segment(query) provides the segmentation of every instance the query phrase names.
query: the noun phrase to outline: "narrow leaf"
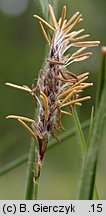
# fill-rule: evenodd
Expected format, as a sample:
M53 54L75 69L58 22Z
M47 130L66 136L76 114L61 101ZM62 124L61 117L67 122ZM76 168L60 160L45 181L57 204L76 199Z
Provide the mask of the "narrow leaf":
M105 118L104 117L106 113L106 102L105 104L106 98L106 83L104 83L104 88L102 89L102 93L100 101L99 106L96 112L94 126L93 130L93 134L89 148L87 152L85 160L83 164L82 176L81 181L80 188L79 199L84 200L94 199L93 198L94 186L96 173L98 158L100 148L102 139L102 135L104 127ZM102 73L105 74L105 72ZM103 68L105 68L104 66ZM104 62L103 63L104 65Z
M87 148L89 148L89 143L90 145L91 141L93 130L94 116L94 107L93 105L91 112L90 123L88 137L87 144Z
M94 106L92 106L91 114L90 123L88 136L87 145L87 151L89 148L89 146L91 142L93 131L94 115ZM99 200L99 197L96 185L95 184L94 193L94 199Z
M82 157L84 159L86 153L86 149L87 147L83 132L81 126L77 113L75 107L74 107L73 111L74 109L74 119L77 131L77 133L79 141L81 147Z
M0 169L0 176L4 175L5 174L15 168L19 166L28 161L29 156L30 155L26 154L24 155L19 158L15 160L14 160L6 165ZM74 128L72 128L71 131L69 130L60 135L59 138L60 140L61 138L62 142L61 145L63 142L63 141L74 136L76 133L76 129ZM48 146L47 150L50 150L51 148L56 146L60 144L55 140L53 140L55 139L51 140ZM89 124L89 120L86 121L81 124L81 127L84 129L88 128ZM33 163L32 164L33 166Z
M96 110L98 106L101 99L102 92L106 81L105 69L106 67L106 47L102 47L101 51L102 57L101 70L99 71L97 83L97 89L96 93L97 91L96 96Z
M76 111L74 107L74 117L77 130L77 134L79 139L79 142L81 147L82 157L84 161L86 154L88 150L89 143L88 142L88 146L85 140L81 125ZM87 141L90 141L92 134L93 120L93 116L94 108L92 108L91 117L90 123L89 136L89 140ZM96 185L94 189L95 193L95 199L98 199L99 195L98 197L98 192L96 187Z

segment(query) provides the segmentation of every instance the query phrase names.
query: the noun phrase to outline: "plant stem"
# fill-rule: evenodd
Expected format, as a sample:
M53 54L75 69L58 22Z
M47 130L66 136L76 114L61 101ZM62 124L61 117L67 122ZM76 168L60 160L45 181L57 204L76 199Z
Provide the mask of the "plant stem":
M28 200L32 200L32 196L33 186L33 174L34 176L33 170L35 158L35 146L36 148L34 140L32 140L31 145L29 156L28 165L27 177L26 184L26 188L25 199Z
M36 181L34 181L33 188L33 200L37 200L38 198L38 182Z
M30 155L26 154L24 155L19 158L15 160L14 160L8 164L4 166L4 167L0 169L0 176L1 176L12 170L17 167L28 161L29 156ZM72 128L70 132L70 130L65 132L61 135L59 135L59 138L63 141L69 138L70 138L76 134L76 129L74 128ZM51 140L48 146L47 151L56 146L59 145L56 140ZM89 120L86 121L81 124L81 126L84 130L85 129L89 126ZM33 170L33 167L32 168Z
M82 156L84 162L84 160L87 152L88 150L89 144L88 142L88 146L85 140L81 125L78 117L77 112L74 106L74 115L75 123L77 130L78 135L81 148ZM90 136L92 135L92 131L93 119L93 110L94 110L92 107L91 119L90 124L89 137L88 141L90 142L91 137ZM98 194L96 186L96 184L94 189L95 195L95 199L99 200L98 199Z
M99 71L97 83L97 87L96 100L96 110L100 102L102 93L106 80L105 70L106 66L106 47L102 47L101 51L102 57L101 70Z
M82 177L80 188L79 199L84 200L89 200L93 198L93 194L95 181L97 164L101 141L102 139L102 135L104 127L105 118L106 110L106 102L105 104L106 98L106 84L105 82L102 91L102 96L101 94L100 102L98 108L96 112L94 125L93 129L93 133L90 145L89 144L89 148L87 152L85 160L83 164ZM104 78L105 80L105 70L104 72L103 70ZM105 67L103 65L104 71L105 69ZM105 64L104 60L103 63L104 64ZM106 59L106 56L105 57Z
M81 126L79 118L77 114L77 112L74 106L73 110L74 112L74 118L76 127L79 140L79 142L81 146L82 158L84 159L86 152L87 147L83 132Z
M81 181L80 190L79 199L83 200L88 199L86 200L92 199L93 195L93 193L95 178L96 172L97 162L99 151L102 136L104 121L103 113L105 113L106 111L106 105L104 105L104 101L106 101L105 91L101 99L100 107L98 111L96 116L95 121L94 127L92 140L87 153L86 159L83 165L82 179Z
M93 131L94 117L94 107L93 105L91 112L90 122L88 135L87 142L87 149L88 149L91 142L92 135Z

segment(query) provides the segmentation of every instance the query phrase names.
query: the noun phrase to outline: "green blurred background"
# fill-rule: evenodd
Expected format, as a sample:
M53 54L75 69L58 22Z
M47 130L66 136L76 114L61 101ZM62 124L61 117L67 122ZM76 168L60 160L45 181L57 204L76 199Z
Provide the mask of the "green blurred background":
M21 85L25 84L31 87L32 81L37 75L41 67L44 58L45 42L37 21L33 17L34 14L41 14L40 10L37 6L38 0L0 0L0 70L0 117L0 167L21 156L29 151L31 139L24 129L14 120L5 120L6 115L13 114L27 116L33 118L34 114L34 105L31 96L17 90L5 86L5 82L10 82ZM78 140L75 136L74 138L69 139L62 144L59 144L47 152L43 165L40 181L39 199L76 199L79 183L82 163L80 147ZM57 8L58 14L60 14L63 5L67 5L67 17L69 18L74 12L79 11L83 14L84 20L79 26L79 28L85 28L85 32L91 35L90 40L101 40L101 46L106 44L106 26L105 22L106 18L106 0L72 0L74 1L68 0L67 1L59 0L59 8ZM100 69L101 59L100 48L93 48L93 56L81 63L74 63L69 69L77 74L88 71L90 72L89 81L94 82L94 86L85 91L85 95L90 94L92 97L92 101L84 103L83 107L79 108L78 111L81 122L87 120L90 116L91 108L95 101L97 78ZM0 178L0 199L24 199L25 183L26 179L27 163L24 163L23 165L6 174ZM105 185L106 179L106 172L105 165L106 161L105 157L106 153L106 137L104 132L103 140L101 142L101 149L98 167L97 178L98 191L101 199L106 199L106 189ZM70 129L74 125L72 117L63 117L63 124L65 128ZM86 129L85 136L87 137L88 132Z

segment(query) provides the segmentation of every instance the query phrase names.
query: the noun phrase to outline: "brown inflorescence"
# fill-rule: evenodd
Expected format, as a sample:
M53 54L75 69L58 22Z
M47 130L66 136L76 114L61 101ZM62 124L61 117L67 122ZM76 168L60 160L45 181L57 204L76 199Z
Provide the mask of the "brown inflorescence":
M35 181L39 178L40 173L40 169L45 152L51 135L58 141L60 141L58 137L55 132L56 129L59 133L64 129L61 122L61 118L62 114L71 115L73 114L73 105L81 106L83 101L89 100L92 97L86 96L82 98L79 98L79 95L85 88L93 85L93 83L87 83L85 82L88 78L89 73L87 72L82 74L78 76L72 72L69 71L65 68L69 65L74 62L81 61L87 59L93 53L89 52L84 52L87 48L97 46L99 45L99 41L81 41L90 36L87 34L78 37L84 30L84 29L73 31L76 25L82 21L82 15L77 11L67 22L66 17L66 6L63 7L62 14L58 22L55 17L53 9L51 5L49 5L49 12L52 23L51 25L46 21L40 17L36 15L33 16L38 20L45 39L47 43L50 47L49 55L45 62L44 68L39 75L38 80L36 86L32 85L32 89L26 86L20 86L10 83L6 83L6 85L28 92L33 96L38 105L38 117L36 121L25 117L12 115L7 117L17 119L27 130L31 135L37 142L37 160L38 168L35 174ZM79 49L72 54L64 54L72 47L78 47ZM45 24L53 33L51 39L45 29L44 26ZM31 128L27 125L24 121L31 122ZM63 110L65 106L68 110L67 111Z

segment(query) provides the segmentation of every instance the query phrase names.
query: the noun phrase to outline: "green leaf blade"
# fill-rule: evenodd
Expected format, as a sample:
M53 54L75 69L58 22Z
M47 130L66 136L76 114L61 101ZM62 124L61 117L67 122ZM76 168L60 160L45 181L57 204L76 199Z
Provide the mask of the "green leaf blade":
M88 137L87 144L87 148L89 148L89 144L90 146L92 136L93 130L94 116L94 107L93 105L91 112L90 123Z
M15 168L16 168L24 163L28 161L29 156L30 155L26 154L22 156L17 159L12 161L6 165L1 168L0 171L0 176L1 176L14 169ZM64 134L59 135L59 137L62 141L66 141L65 140L72 137L76 135L76 129L74 128L72 128L70 132L70 130L66 132L62 133ZM56 140L51 140L48 146L47 150L51 150L50 149L57 146L58 145L59 145ZM89 120L86 121L82 123L82 128L84 129L88 128L89 124Z
M82 176L80 186L79 199L82 200L88 200L93 199L94 189L95 179L96 175L97 165L98 160L99 152L101 145L102 135L104 127L106 110L106 103L103 102L106 102L106 81L104 84L104 88L102 89L102 93L100 101L98 108L96 112L94 124L92 139L91 139L89 147L83 164ZM105 73L105 71L103 73L104 75ZM103 66L104 69L105 70L105 66L104 68ZM103 63L104 65L104 60ZM105 77L104 78L105 80Z
M86 147L87 147L86 143L82 129L78 116L76 110L74 106L74 110L73 108L74 112L73 116L74 114L74 119L77 131L77 135L79 140L80 148L81 148L82 158L84 159L86 152Z
M99 105L101 99L102 91L103 91L106 80L106 76L105 72L106 66L106 47L102 47L101 51L102 55L101 65L101 69L98 76L97 85L96 101L96 110Z

